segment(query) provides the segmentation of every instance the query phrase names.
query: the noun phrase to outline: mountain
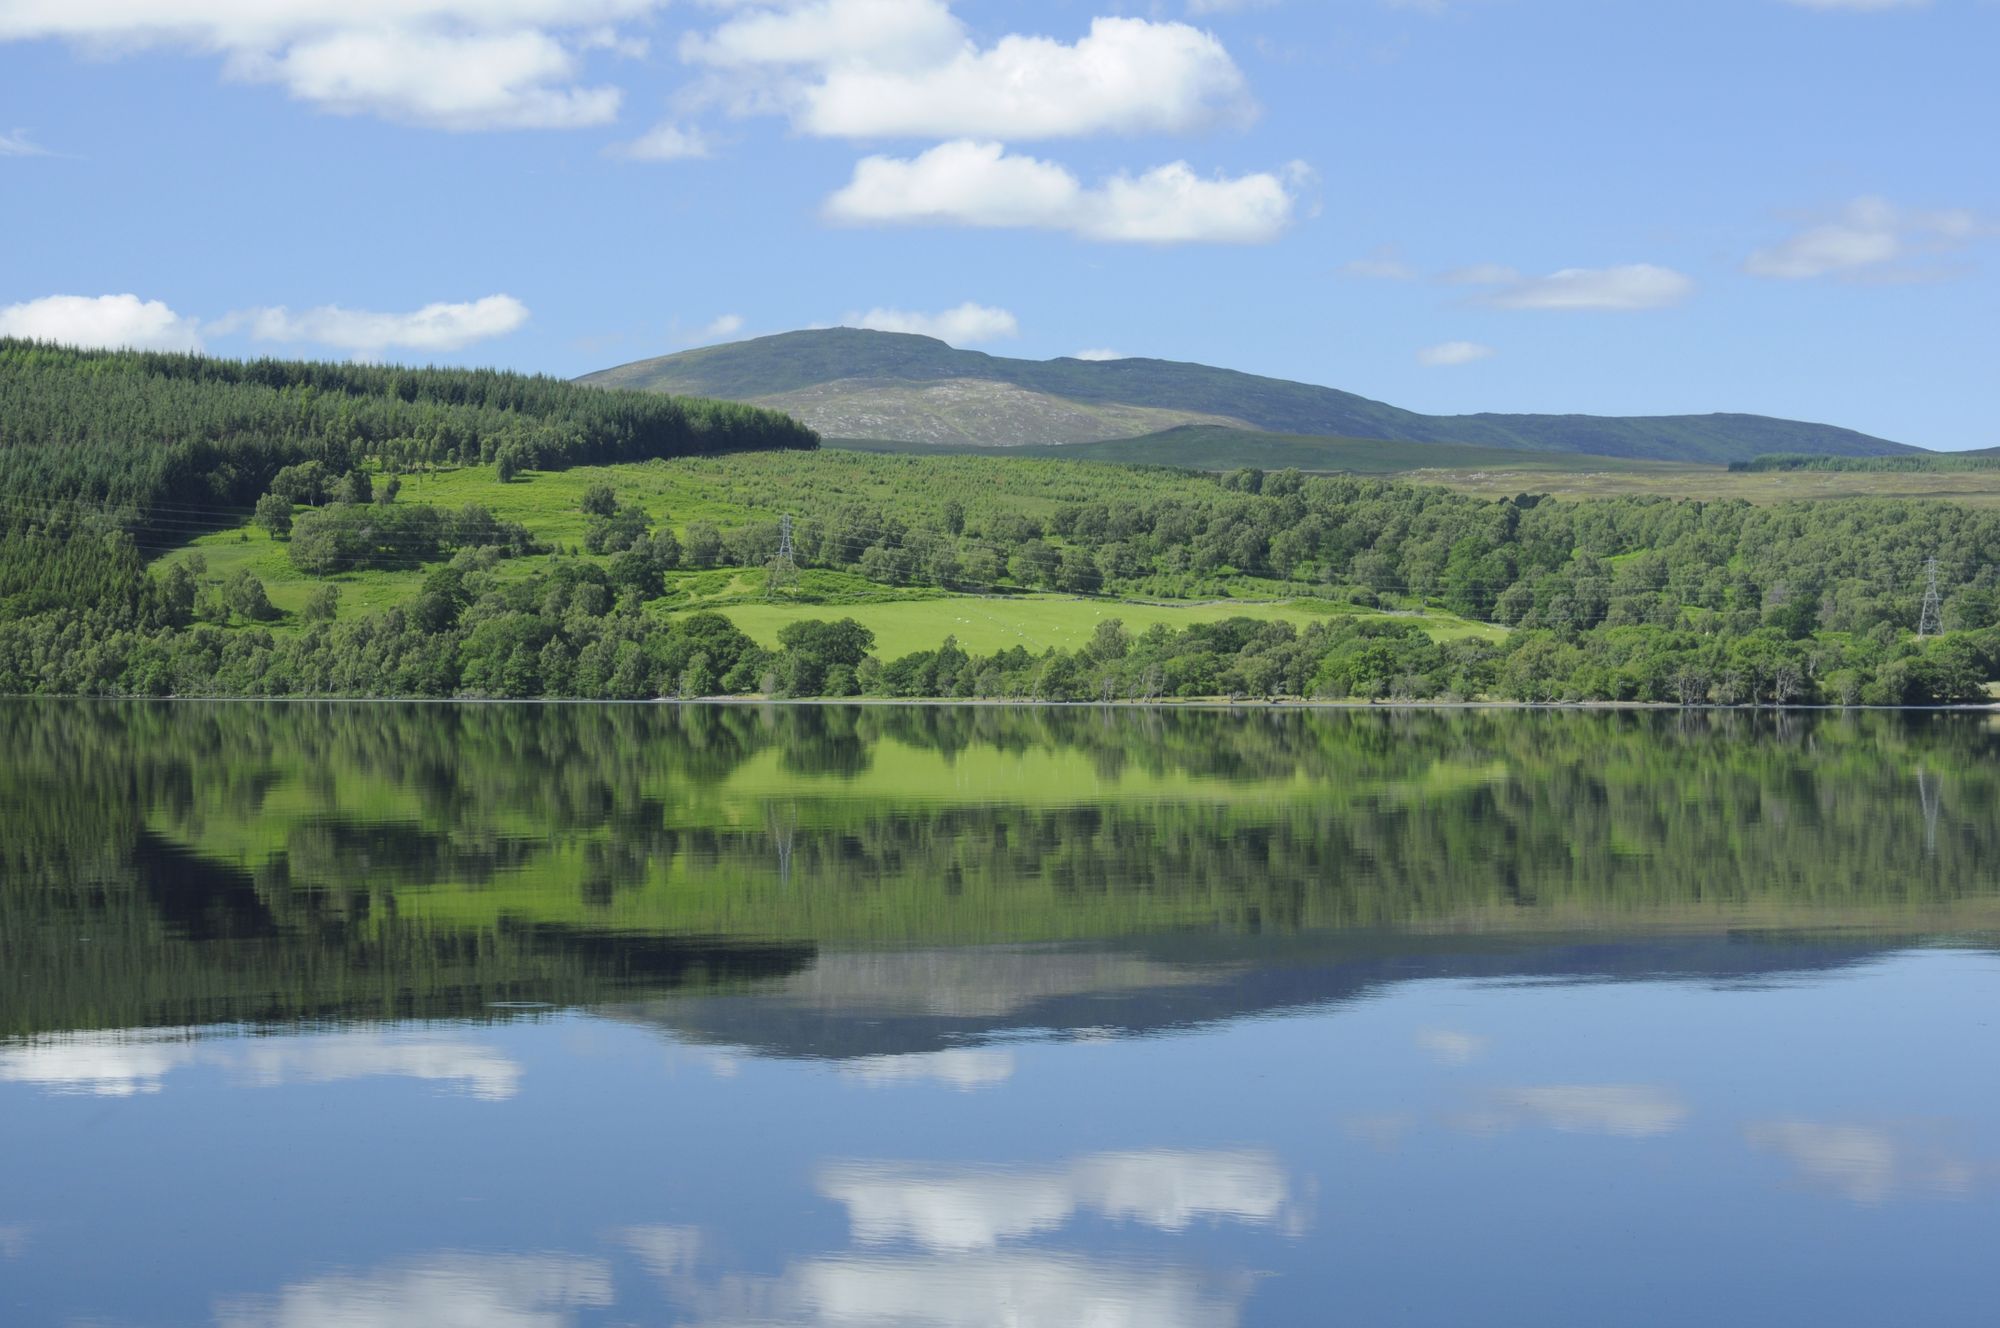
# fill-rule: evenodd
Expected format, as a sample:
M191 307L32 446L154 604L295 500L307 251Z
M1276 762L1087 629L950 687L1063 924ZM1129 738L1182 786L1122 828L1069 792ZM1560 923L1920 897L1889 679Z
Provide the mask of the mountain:
M1460 443L1495 448L1666 460L1724 462L1783 452L1841 456L1891 455L1918 449L1830 426L1739 414L1623 418L1576 415L1422 415L1343 391L1201 365L1152 359L1027 361L961 350L929 337L843 328L788 333L645 360L586 375L585 383L745 401L788 411L827 436L958 446L1060 445L1139 437L1190 425L1241 431L1414 443Z

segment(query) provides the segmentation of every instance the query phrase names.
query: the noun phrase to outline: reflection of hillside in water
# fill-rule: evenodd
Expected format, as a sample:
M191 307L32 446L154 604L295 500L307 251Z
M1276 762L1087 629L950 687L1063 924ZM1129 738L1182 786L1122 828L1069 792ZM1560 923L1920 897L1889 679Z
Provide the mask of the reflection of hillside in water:
M2000 930L1997 734L1978 717L1684 715L1502 712L1149 712L972 708L518 707L1 703L0 1033L334 1020L505 1018L516 1005L621 1005L662 994L690 1035L796 1054L879 1055L1039 1027L1147 1030L1348 999L1407 970L1478 976L1587 976L1620 968L1707 974L1841 962L1867 945L1642 939L1838 929L1885 939ZM1596 937L1540 950L1454 936Z
M1508 941L1382 933L1265 947L1225 938L1177 937L1132 948L1016 947L929 952L822 955L797 972L724 993L687 993L597 1008L602 1015L656 1027L675 1039L756 1055L845 1061L855 1073L877 1078L928 1078L969 1087L1006 1075L1004 1048L1018 1038L1046 1036L1148 1036L1347 1005L1411 982L1462 980L1502 982L1673 982L1752 986L1800 981L1870 962L1894 951L1894 938L1733 936Z

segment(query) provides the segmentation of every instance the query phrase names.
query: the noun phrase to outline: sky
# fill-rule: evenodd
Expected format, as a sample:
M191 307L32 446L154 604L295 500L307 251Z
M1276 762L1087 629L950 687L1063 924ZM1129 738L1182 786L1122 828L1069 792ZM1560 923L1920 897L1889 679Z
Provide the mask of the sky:
M1426 412L1761 413L1833 423L1924 447L2000 447L2000 156L1999 0L695 0L0 0L0 332L91 344L503 367L569 375L708 343L814 326L875 326L1017 357L1147 355L1321 383Z

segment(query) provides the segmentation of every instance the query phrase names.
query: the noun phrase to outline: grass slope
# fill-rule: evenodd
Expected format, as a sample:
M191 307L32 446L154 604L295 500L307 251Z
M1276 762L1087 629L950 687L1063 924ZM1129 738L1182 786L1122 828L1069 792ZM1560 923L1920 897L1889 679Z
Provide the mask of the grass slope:
M987 447L950 446L940 449L921 443L831 437L825 445L846 450L917 455L938 450L976 455L1033 457L1134 465L1159 465L1214 472L1250 468L1386 476L1439 467L1547 473L1606 471L1643 474L1682 474L1687 468L1682 464L1555 452L1529 452L1462 444L1414 444L1363 438L1340 438L1279 434L1217 426L1185 425L1142 436L1059 446Z
M1082 408L1123 405L1236 421L1274 433L1429 443L1452 442L1516 450L1579 452L1622 457L1721 462L1780 452L1865 456L1909 451L1901 445L1836 427L1746 415L1673 416L1633 418L1550 415L1427 416L1335 389L1200 365L1152 359L1025 361L959 350L931 338L850 328L788 333L627 364L585 376L584 383L761 402L784 396L796 404L809 389L843 385L827 394L830 420L850 419L884 385L980 381L1005 384ZM956 430L966 437L1000 442L1008 421L983 416L976 399L964 406ZM1032 433L1032 422L1003 441L1024 445L1064 440ZM815 408L799 407L808 423L822 427ZM900 440L923 441L925 437L891 434Z
M1079 466L1060 460L866 456L830 451L699 458L529 473L503 485L491 465L406 477L399 501L453 509L478 502L503 520L521 522L542 542L561 551L580 545L586 529L581 500L594 484L605 483L678 533L697 520L727 528L772 519L799 506L805 492L832 492L904 510L954 492L980 491L990 508L1042 516L1085 486L1111 486L1127 496L1169 491L1199 481L1173 471ZM1144 603L1038 594L952 595L933 589L888 587L845 572L806 570L796 593L775 601L766 594L763 569L726 567L669 574L667 597L650 606L658 613L721 610L754 639L773 646L779 628L792 621L854 617L877 634L877 654L886 659L937 646L950 634L972 651L1082 645L1102 619L1116 617L1135 633L1160 622L1176 627L1240 616L1305 624L1335 613L1401 617L1442 639L1499 634L1498 629L1408 605L1380 613L1330 601L1283 598L1275 584L1244 581L1229 591L1246 597L1220 602ZM285 615L269 628L278 634L305 630L301 612L314 590L329 583L339 589L339 619L366 617L416 598L428 568L377 568L315 578L293 566L286 544L248 523L205 533L161 558L162 566L200 556L211 584L247 569L263 581L272 604ZM502 578L526 578L549 563L545 555L506 560L495 569Z

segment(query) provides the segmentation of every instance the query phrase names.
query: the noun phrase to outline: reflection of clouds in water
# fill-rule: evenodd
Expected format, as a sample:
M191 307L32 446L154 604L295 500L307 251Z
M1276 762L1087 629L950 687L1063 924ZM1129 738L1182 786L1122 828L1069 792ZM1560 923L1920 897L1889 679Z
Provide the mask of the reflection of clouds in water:
M27 1249L30 1228L24 1224L0 1225L0 1256L11 1259L21 1257Z
M1745 1127L1745 1139L1753 1148L1778 1154L1790 1162L1808 1185L1831 1190L1857 1204L1874 1205L1905 1194L1963 1196L1995 1169L1946 1150L1934 1127L1878 1127L1793 1120L1758 1123Z
M664 1281L672 1282L692 1276L703 1245L700 1229L687 1226L650 1225L627 1228L617 1234L620 1240L654 1276Z
M705 1324L783 1328L829 1328L833 1325L895 1325L899 1328L1220 1328L1237 1324L1241 1286L1219 1295L1184 1270L1167 1267L1129 1266L1036 1252L1020 1252L913 1259L823 1259L796 1265L777 1279L740 1279L722 1284L697 1307Z
M1131 955L1067 951L1033 947L997 947L970 951L920 951L822 956L809 970L785 981L776 999L812 1007L849 1011L875 1009L953 1018L997 1018L1012 1015L1045 1000L1102 992L1187 986L1215 980L1218 972L1166 964Z
M238 1050L234 1066L247 1080L262 1088L297 1083L324 1083L366 1077L389 1076L458 1084L468 1094L487 1100L507 1100L517 1093L522 1072L520 1065L476 1044L444 1040L407 1039L372 1033L355 1033L305 1039L257 1040Z
M1180 1231L1197 1219L1230 1219L1256 1225L1270 1225L1285 1215L1289 1187L1274 1158L1253 1152L1108 1154L1081 1159L1064 1168L1041 1171L929 1168L894 1165L846 1164L826 1168L819 1179L822 1193L847 1207L855 1239L870 1245L906 1239L936 1250L972 1251L1064 1225L1079 1211L1091 1211L1111 1219L1133 1221L1165 1231Z
M1060 1328L1086 1324L1094 1328L1193 1328L1236 1323L1236 1305L1205 1295L1197 1280L1181 1270L1123 1267L1035 1253L915 1261L885 1260L821 1261L796 1271L795 1282L814 1322L831 1324L886 1323L962 1328Z
M223 1328L554 1328L571 1322L573 1309L609 1307L614 1301L610 1268L600 1261L557 1255L513 1256L441 1255L428 1260L359 1274L335 1274L289 1286L272 1296L239 1299L221 1306L217 1317Z
M196 1062L203 1053L188 1033L142 1031L86 1033L16 1042L0 1048L0 1081L29 1083L60 1092L122 1097L159 1091L168 1073Z
M954 1049L938 1052L865 1057L838 1063L838 1072L843 1076L878 1085L918 1082L942 1084L963 1091L970 1091L1003 1083L1012 1077L1016 1067L1015 1057L1008 1051L985 1049Z
M1495 1134L1525 1123L1537 1123L1562 1132L1600 1134L1631 1138L1657 1137L1680 1129L1689 1114L1687 1106L1671 1092L1655 1086L1610 1084L1606 1085L1562 1085L1513 1088L1496 1091L1486 1109L1454 1118L1453 1124L1472 1133Z
M1350 1114L1341 1121L1342 1128L1348 1137L1368 1144L1378 1151L1386 1152L1395 1150L1418 1124L1417 1116L1407 1113Z
M61 1035L0 1046L0 1080L38 1085L56 1092L121 1097L160 1092L168 1075L197 1065L221 1069L254 1087L328 1083L367 1077L394 1076L449 1084L483 1100L505 1100L517 1093L522 1070L516 1063L474 1043L443 1038L360 1032L298 1037L252 1037L181 1030L124 1030Z
M1464 1065L1482 1056L1489 1046L1486 1039L1459 1031L1440 1029L1425 1029L1416 1034L1417 1045L1439 1062L1448 1065Z

